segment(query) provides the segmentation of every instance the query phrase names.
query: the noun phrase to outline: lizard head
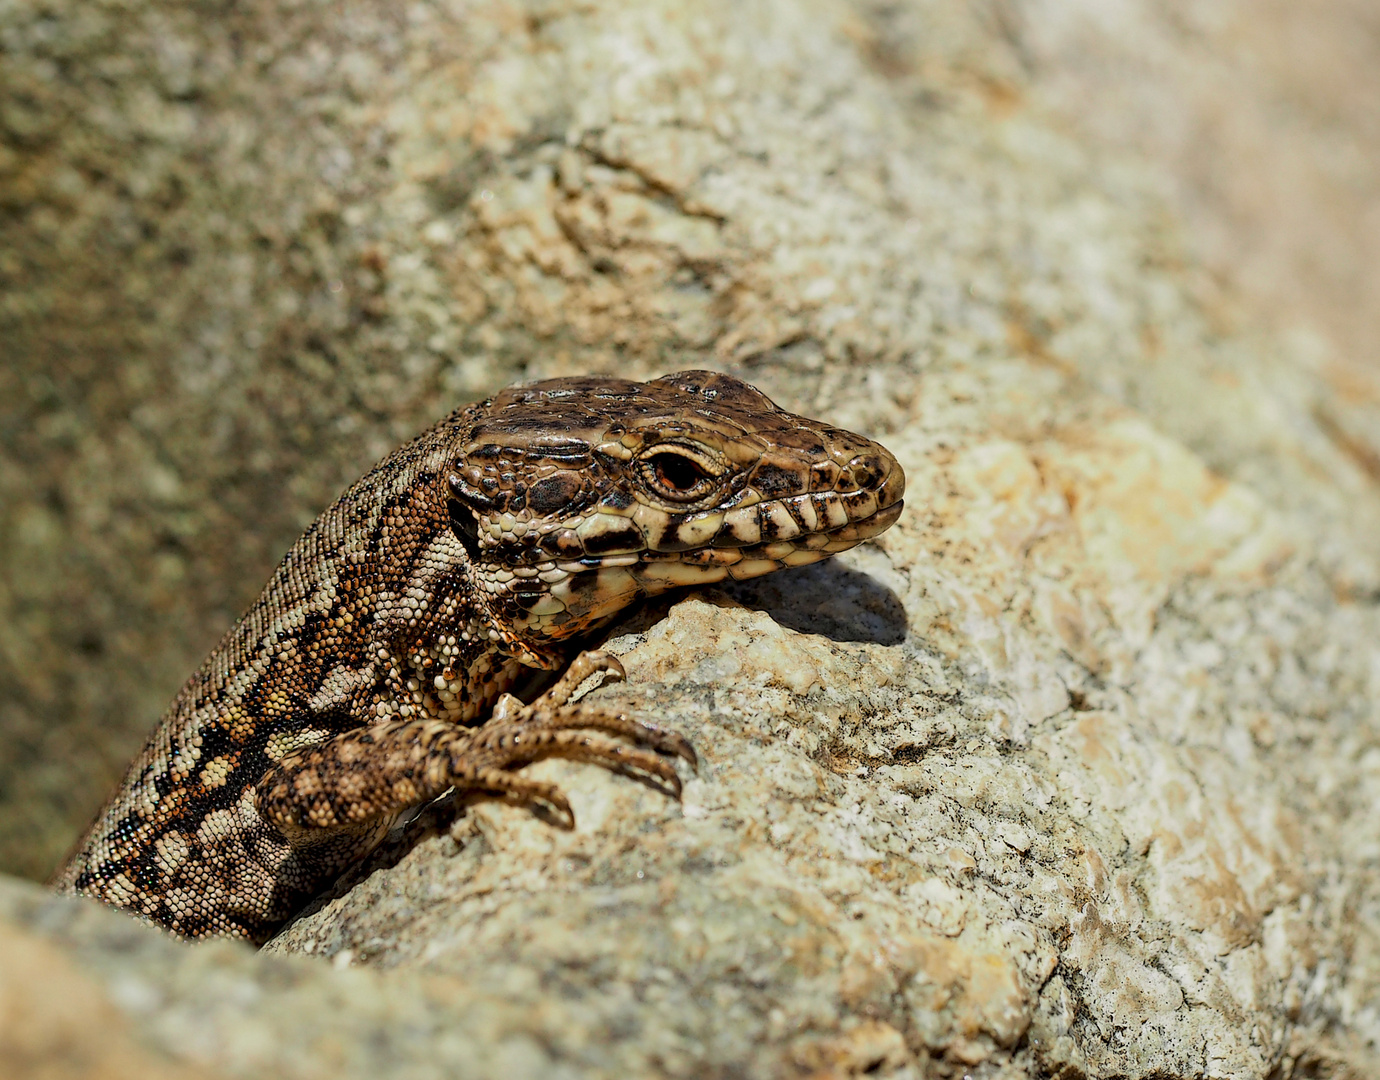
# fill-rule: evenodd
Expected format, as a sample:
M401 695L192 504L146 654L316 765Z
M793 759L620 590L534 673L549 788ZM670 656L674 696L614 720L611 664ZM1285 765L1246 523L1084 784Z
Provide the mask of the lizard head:
M751 385L723 374L690 370L645 383L602 377L559 378L511 388L472 408L459 453L444 476L452 529L466 547L473 577L494 622L521 640L554 642L582 633L639 599L671 588L752 577L817 561L877 535L894 523L903 508L904 472L888 450L864 437L784 411Z

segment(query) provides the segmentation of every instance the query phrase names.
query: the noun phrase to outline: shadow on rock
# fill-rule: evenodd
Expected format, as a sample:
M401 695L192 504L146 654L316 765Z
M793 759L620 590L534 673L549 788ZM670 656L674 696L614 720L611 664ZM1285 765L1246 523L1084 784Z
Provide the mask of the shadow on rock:
M721 586L723 593L747 607L767 612L778 624L798 632L823 635L835 641L898 645L907 637L907 618L897 594L870 576L830 560L790 572Z

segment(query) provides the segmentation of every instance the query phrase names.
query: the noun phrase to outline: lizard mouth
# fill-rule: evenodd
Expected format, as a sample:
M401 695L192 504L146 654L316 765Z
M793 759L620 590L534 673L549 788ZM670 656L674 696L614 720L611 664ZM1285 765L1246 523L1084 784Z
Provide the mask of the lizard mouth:
M851 548L885 531L898 519L904 508L904 500L898 499L881 509L831 528L821 528L786 538L763 538L754 543L726 544L718 536L712 545L676 551L654 550L624 557L628 573L650 594L678 586L702 584L728 579L741 580L766 574L788 567L807 565ZM615 556L599 563L601 567L616 565L622 560ZM766 520L773 504L761 504L762 518Z
M831 531L825 534L835 541L850 540L856 543L876 536L888 529L899 517L904 507L904 500L900 499L868 516Z
M832 488L764 499L746 506L689 517L659 530L643 527L648 541L640 559L649 565L672 561L687 565L736 567L727 576L745 577L788 566L803 565L845 550L882 533L898 519L904 507L904 472L894 457L878 445L868 443L866 453L855 456Z
M621 569L648 593L673 587L752 577L786 567L806 565L848 549L887 530L903 512L905 476L895 457L878 445L853 436L863 445L836 473L830 488L757 498L737 506L676 514L665 508L638 503L614 520L595 516L575 530L585 557L556 565L575 574Z
M743 493L750 496L736 505L685 512L641 501L588 515L584 520L546 538L546 557L495 569L480 586L493 595L510 595L525 633L556 639L568 637L609 619L639 595L653 596L674 588L700 586L728 580L744 580L791 567L808 565L849 549L887 530L903 512L904 472L893 456L877 444L868 442L861 447L847 446L848 454L816 490L799 490L807 484L799 469L791 478L797 490L779 495L765 491L772 477Z

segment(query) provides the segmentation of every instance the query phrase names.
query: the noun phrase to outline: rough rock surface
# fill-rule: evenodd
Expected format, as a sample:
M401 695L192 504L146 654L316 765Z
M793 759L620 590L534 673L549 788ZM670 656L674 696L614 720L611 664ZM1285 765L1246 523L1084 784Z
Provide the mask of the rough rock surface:
M522 374L730 365L788 406L880 437L908 469L908 514L878 542L822 567L664 606L613 632L631 681L593 691L686 731L705 760L679 806L621 777L555 762L538 767L570 794L580 826L560 834L515 808L481 803L376 866L269 946L317 960L179 948L142 929L7 885L0 906L34 955L65 954L137 1031L132 1055L235 1075L365 1075L391 1052L405 1075L603 1075L1356 1076L1380 1073L1380 548L1380 391L1311 337L1257 328L1231 286L1202 272L1155 166L1065 123L1068 95L1041 90L1059 26L1005 19L1002 8L825 2L383 4L194 7L150 4L0 5L0 351L0 482L7 557L0 565L0 805L6 865L35 873L50 864L167 698L317 507L390 444L457 401ZM120 994L126 972L159 992Z

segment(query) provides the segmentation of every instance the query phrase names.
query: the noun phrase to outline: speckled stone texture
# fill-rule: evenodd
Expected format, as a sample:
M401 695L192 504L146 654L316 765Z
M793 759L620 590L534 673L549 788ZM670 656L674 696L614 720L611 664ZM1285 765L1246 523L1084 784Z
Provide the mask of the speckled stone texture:
M310 518L387 447L462 400L523 375L730 366L786 406L879 437L907 468L907 515L879 541L828 565L660 607L612 633L630 682L594 692L689 734L704 759L681 804L594 768L540 765L570 796L580 827L567 835L509 807L480 803L377 865L270 946L316 959L178 949L131 925L77 941L66 928L78 909L9 884L2 908L22 933L72 959L159 1062L235 1075L374 1076L382 1046L405 1075L544 1076L1368 1076L1380 1073L1380 546L1380 394L1366 368L1290 320L1323 309L1230 277L1221 239L1189 226L1193 176L1156 155L1164 131L1107 139L1122 54L1079 51L1151 32L1161 57L1139 115L1200 117L1212 83L1175 79L1214 40L1229 71L1232 18L1185 22L1147 4L1096 17L1077 5L610 2L602 4L0 5L0 530L0 851L8 867L37 875L55 861L171 695Z

